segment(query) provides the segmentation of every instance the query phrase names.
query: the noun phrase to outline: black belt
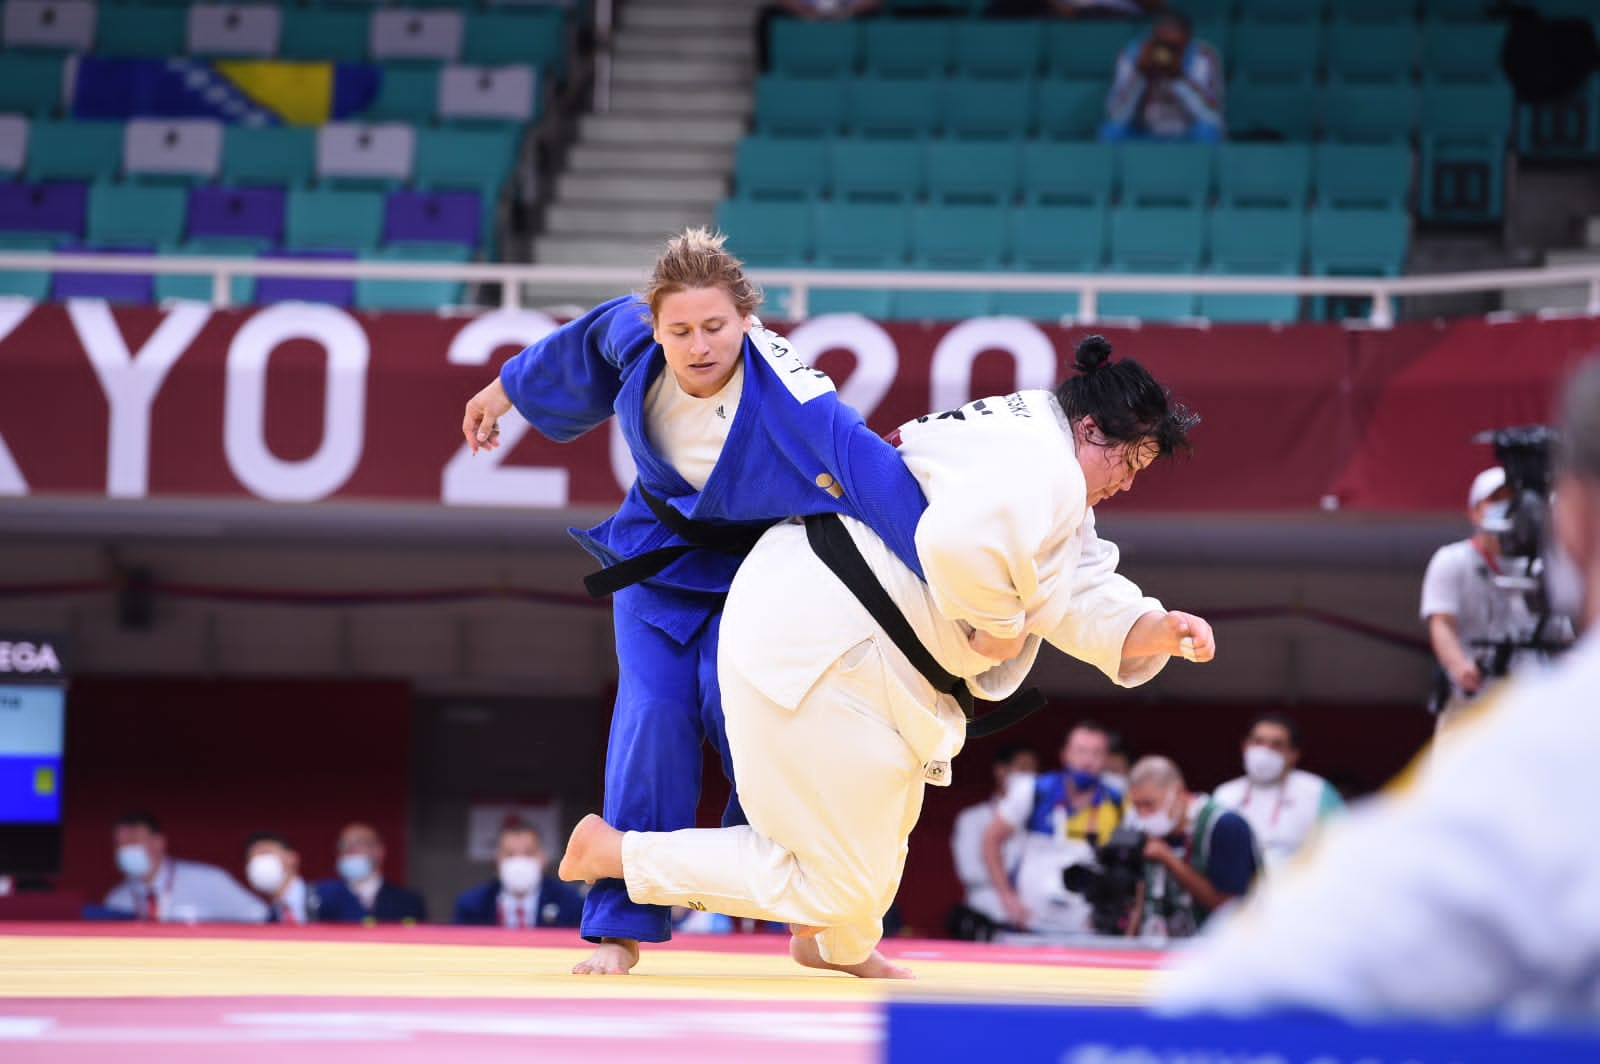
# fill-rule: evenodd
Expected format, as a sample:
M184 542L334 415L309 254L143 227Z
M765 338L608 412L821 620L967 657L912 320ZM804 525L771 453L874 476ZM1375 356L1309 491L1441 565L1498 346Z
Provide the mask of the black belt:
M656 575L672 562L690 552L703 549L740 557L749 553L768 526L718 525L689 519L662 499L639 487L639 494L659 521L687 543L652 550L614 564L585 577L584 584L591 597L601 598Z
M983 737L1013 725L1043 706L1046 700L1036 688L1025 689L994 705L993 709L978 718L975 712L975 698L967 682L944 669L916 636L908 620L873 573L837 514L829 513L805 517L807 537L814 552L847 587L919 673L939 692L954 697L969 721L967 733L970 737Z

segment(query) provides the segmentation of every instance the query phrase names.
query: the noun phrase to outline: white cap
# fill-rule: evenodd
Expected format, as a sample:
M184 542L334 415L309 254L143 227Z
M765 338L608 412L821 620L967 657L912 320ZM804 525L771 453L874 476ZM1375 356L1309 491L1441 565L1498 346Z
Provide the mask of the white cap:
M1506 476L1503 468L1496 466L1480 472L1473 481L1469 493L1469 509L1473 508L1506 486Z

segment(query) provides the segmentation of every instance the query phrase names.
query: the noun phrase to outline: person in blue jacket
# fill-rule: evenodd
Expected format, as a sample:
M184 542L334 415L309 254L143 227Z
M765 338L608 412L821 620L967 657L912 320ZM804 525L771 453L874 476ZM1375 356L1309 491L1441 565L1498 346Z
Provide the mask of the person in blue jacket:
M579 927L583 902L577 891L554 877L545 876L545 856L540 835L534 827L520 821L509 821L499 831L496 849L496 878L464 891L456 899L452 923L457 925L490 926L518 929L541 927Z
M606 568L586 581L592 594L614 593L614 624L620 675L606 759L603 804L606 820L625 830L665 831L694 826L700 787L702 744L709 738L735 786L725 735L716 667L721 606L737 567L762 530L777 520L826 512L844 513L868 524L920 577L914 534L926 500L895 450L866 427L859 413L839 399L830 379L802 362L788 342L752 317L762 295L717 234L694 227L670 240L641 297L625 296L602 304L514 356L467 405L462 429L472 450L498 446L498 420L513 409L550 439L566 442L616 416L637 468L637 478L614 516L576 537ZM581 934L598 948L572 970L579 974L625 973L638 962L638 943L666 941L672 935L668 908L631 903L621 879L597 882L586 898ZM735 791L723 818L724 825L744 823Z

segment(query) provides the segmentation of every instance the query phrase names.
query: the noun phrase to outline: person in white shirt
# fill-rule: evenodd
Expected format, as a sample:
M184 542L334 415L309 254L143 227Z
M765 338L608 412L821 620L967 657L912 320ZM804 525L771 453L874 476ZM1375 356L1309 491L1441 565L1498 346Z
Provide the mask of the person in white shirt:
M167 843L157 820L149 813L135 812L120 816L113 827L116 862L126 880L109 891L103 906L109 911L131 915L144 921L186 923L209 922L236 922L259 923L267 918L267 906L220 868L202 863L178 860L167 855Z
M1155 986L1155 1000L1165 1011L1251 1013L1273 1009L1314 1009L1356 1018L1421 1017L1457 1021L1494 1017L1520 1025L1563 1020L1592 1025L1600 1010L1600 855L1588 832L1593 810L1600 808L1600 630L1600 392L1600 360L1582 366L1566 390L1552 525L1582 578L1584 637L1551 668L1515 675L1479 702L1387 791L1328 825L1304 855L1260 887L1215 933L1179 956Z
M1035 775L1039 767L1038 756L1033 749L1008 743L997 751L992 764L995 792L986 800L968 807L956 816L951 837L953 865L964 890L963 902L947 917L947 926L955 937L965 939L987 939L1008 921L1005 908L991 880L983 852L983 835L994 817L997 804L1006 791L1008 780L1016 773ZM1007 868L1015 868L1020 857L1021 837L1013 836L1002 847L1002 859Z
M246 880L252 889L264 898L269 908L267 922L301 927L314 919L314 906L310 889L299 874L300 856L281 835L269 832L258 832L248 839L245 846Z
M1007 698L1019 688L1045 641L1097 667L1116 684L1137 685L1156 675L1174 653L1205 662L1216 650L1210 625L1192 614L1170 611L1116 572L1117 550L1095 535L1092 507L1125 489L1154 459L1184 446L1193 420L1137 362L1108 363L1111 345L1094 336L1078 346L1077 375L1057 389L990 397L908 423L890 436L929 500L915 534L926 585L860 523L828 516L779 525L766 532L737 574L727 602L719 660L728 736L750 826L664 833L622 832L589 815L575 829L559 871L565 880L621 877L631 898L798 924L790 953L799 963L869 977L906 977L877 951L884 915L897 891L926 782L945 786L968 729L960 695ZM866 581L838 577L851 549L899 617L863 606ZM884 625L911 629L897 640Z
M1212 794L1221 806L1240 812L1249 823L1258 841L1268 871L1294 854L1324 818L1342 811L1345 803L1336 788L1324 778L1297 768L1301 754L1298 724L1282 713L1267 713L1255 718L1242 744L1245 775L1222 784Z

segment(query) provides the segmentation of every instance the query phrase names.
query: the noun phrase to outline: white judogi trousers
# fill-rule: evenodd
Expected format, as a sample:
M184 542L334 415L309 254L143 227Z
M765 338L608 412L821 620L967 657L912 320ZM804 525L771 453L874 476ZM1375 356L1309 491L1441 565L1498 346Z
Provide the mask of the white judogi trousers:
M724 667L721 679L727 729L741 801L750 827L624 834L622 856L629 896L636 902L688 906L732 915L824 927L817 939L822 958L834 964L856 964L868 958L882 936L881 918L898 892L911 831L921 813L925 769L895 724L897 712L932 714L937 693L874 637L864 640L839 657L793 710L772 701L736 670Z

